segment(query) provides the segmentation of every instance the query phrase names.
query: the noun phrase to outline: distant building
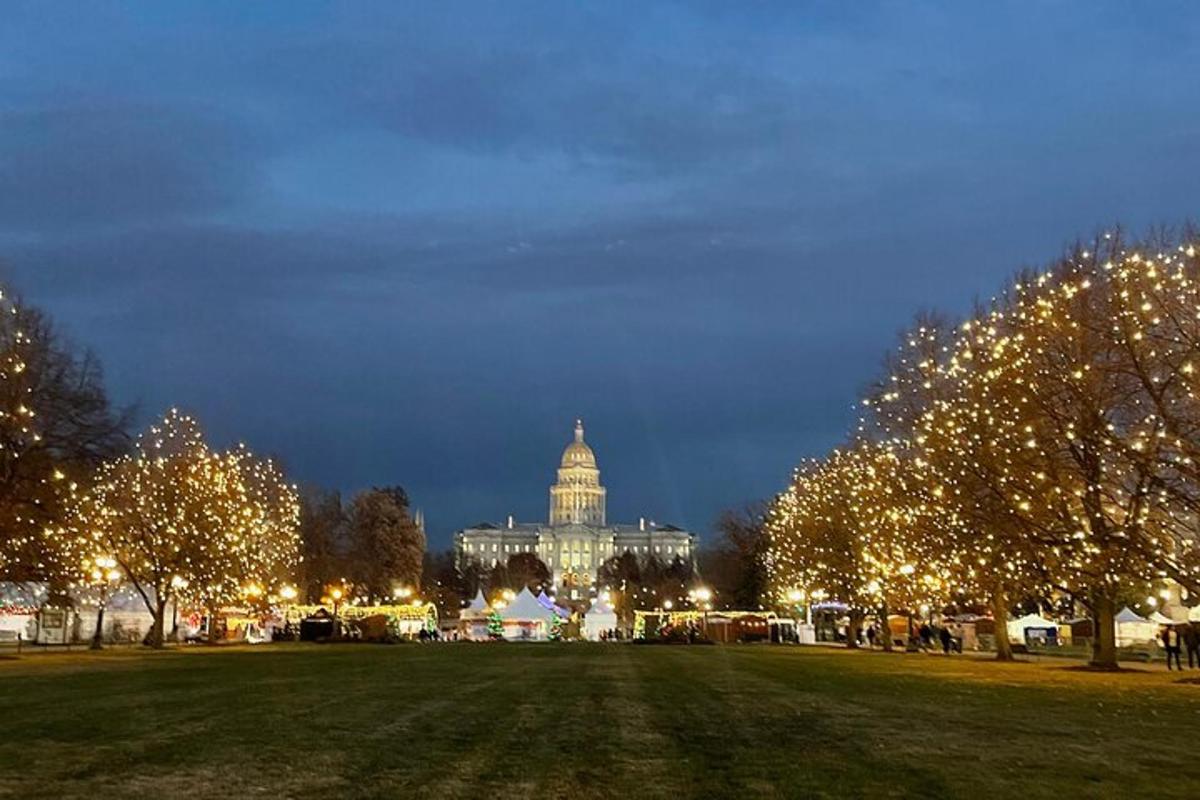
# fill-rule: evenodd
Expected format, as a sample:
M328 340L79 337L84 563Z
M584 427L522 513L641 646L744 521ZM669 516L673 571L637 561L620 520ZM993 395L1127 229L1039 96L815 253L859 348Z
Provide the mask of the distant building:
M510 516L504 524L481 523L455 533L455 549L461 567L472 559L486 569L506 562L510 556L525 552L536 554L551 570L554 586L575 598L583 597L595 581L598 569L609 558L629 552L644 560L654 557L669 565L677 556L690 564L694 558L695 534L671 525L658 525L643 518L636 524L608 524L606 516L606 490L601 484L595 454L585 441L582 421L577 419L573 439L564 450L557 473L557 481L549 490L549 513L547 523L518 523Z

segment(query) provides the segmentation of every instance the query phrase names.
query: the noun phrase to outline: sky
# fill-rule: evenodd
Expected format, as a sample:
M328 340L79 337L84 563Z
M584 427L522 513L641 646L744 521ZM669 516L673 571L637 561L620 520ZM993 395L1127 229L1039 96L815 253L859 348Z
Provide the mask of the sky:
M173 405L195 413L216 445L238 441L281 459L294 481L345 490L400 483L425 512L432 546L447 546L452 530L484 520L544 520L558 456L582 416L609 492L609 521L659 520L707 534L720 510L779 492L797 461L837 446L857 416L853 405L901 329L923 308L959 314L998 290L1017 267L1046 263L1072 241L1118 222L1133 231L1200 218L1200 9L1191 3L605 3L8 3L0 33L0 277L102 359L113 398L136 406L141 425Z

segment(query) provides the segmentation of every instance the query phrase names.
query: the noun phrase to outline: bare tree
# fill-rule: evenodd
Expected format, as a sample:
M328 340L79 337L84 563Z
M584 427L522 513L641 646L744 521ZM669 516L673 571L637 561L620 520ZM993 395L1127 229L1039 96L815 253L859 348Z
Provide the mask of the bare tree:
M523 588L529 588L535 590L549 587L551 582L551 572L545 563L533 553L518 553L510 556L506 561L507 587L517 591Z
M372 489L356 495L350 507L348 534L347 572L357 588L368 600L377 601L392 597L395 590L401 587L415 588L419 586L425 545L425 536L410 514L407 494L398 487Z

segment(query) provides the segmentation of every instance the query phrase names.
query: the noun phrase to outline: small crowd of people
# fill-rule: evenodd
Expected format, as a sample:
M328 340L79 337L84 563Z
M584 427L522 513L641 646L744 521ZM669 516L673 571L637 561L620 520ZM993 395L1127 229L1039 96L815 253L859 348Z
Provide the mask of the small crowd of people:
M1160 634L1165 650L1168 670L1176 669L1183 671L1181 658L1182 652L1186 648L1189 669L1200 668L1200 623L1180 623L1182 624L1164 625L1161 630Z
M920 650L926 652L934 651L939 645L943 653L962 652L962 638L947 626L923 622L915 631L911 631L906 643L907 649L914 651ZM884 646L883 636L891 634L887 629L873 623L864 631L868 647L873 649L877 643L880 647Z

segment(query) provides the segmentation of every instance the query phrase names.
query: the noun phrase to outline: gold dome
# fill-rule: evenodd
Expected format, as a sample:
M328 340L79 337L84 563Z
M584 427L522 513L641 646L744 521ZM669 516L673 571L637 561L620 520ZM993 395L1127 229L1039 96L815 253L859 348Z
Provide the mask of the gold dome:
M584 440L584 433L582 419L577 419L575 424L574 439L564 450L561 462L561 467L575 467L580 466L596 468L596 461L594 453Z

